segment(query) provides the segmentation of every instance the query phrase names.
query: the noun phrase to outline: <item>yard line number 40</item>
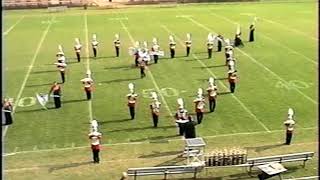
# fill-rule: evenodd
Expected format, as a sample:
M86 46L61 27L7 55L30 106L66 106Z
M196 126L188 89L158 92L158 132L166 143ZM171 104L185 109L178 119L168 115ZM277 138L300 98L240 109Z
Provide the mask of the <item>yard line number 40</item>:
M313 83L309 83L297 80L291 80L287 82L279 81L277 82L275 86L277 88L283 88L288 90L293 89L306 89L313 85Z

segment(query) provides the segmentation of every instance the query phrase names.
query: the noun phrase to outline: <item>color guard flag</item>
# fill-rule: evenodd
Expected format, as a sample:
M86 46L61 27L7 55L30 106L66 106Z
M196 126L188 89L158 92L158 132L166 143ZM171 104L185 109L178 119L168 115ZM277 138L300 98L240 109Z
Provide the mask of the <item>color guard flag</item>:
M46 106L45 106L49 99L49 98L48 94L43 94L39 93L39 95L37 92L36 97L37 99L40 104L43 108L47 109Z

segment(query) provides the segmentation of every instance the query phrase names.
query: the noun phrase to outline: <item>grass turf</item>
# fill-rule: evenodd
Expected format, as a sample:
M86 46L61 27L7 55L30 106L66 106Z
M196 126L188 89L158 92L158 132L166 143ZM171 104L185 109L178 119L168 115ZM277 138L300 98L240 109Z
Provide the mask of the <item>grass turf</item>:
M317 127L317 92L318 82L316 76L317 65L316 12L316 2L305 3L283 3L235 4L221 5L213 4L180 6L172 8L139 8L104 10L90 10L72 9L63 13L51 14L41 10L33 10L5 11L4 22L4 32L11 28L21 17L26 16L4 36L5 96L16 98L27 74L28 78L20 98L26 101L17 108L14 116L15 122L8 128L4 144L6 153L70 147L80 147L88 145L87 135L89 124L89 105L85 98L80 79L84 77L88 61L95 81L95 89L92 102L92 115L99 120L104 144L144 141L164 141L168 139L180 139L176 136L176 128L170 114L176 110L178 97L183 97L188 111L193 112L193 101L198 87L206 88L208 78L213 75L219 78L218 83L219 92L228 92L228 84L225 79L227 70L224 65L224 54L214 52L213 59L207 59L205 42L208 32L216 32L233 39L237 23L241 23L245 47L234 51L238 61L236 65L240 79L234 95L224 94L219 96L216 112L206 115L203 123L197 126L197 136L201 137L248 132L272 133L283 128L282 123L289 107L293 107L296 113L297 129ZM32 103L27 97L34 97L36 92L48 92L51 81L60 80L54 64L58 44L62 44L69 64L67 68L67 81L62 87L63 99L63 108L57 109L42 110L40 105L24 106ZM157 37L162 48L166 53L166 57L160 59L160 63L151 65L145 79L139 79L139 69L132 68L133 60L127 52L133 41L147 41L151 44L152 37ZM160 98L162 105L160 123L157 129L152 128L149 106L150 101L149 94L150 90L160 90L164 100ZM128 82L134 82L139 95L136 120L130 121L125 96L128 92ZM93 33L97 34L100 45L97 59L91 58L92 54L89 44L89 56L86 51L86 37L90 40ZM255 43L247 43L248 27L253 18L249 16L258 16ZM177 42L176 59L168 59L168 38L169 34L174 34ZM83 45L81 63L76 63L73 47L75 37L79 37ZM191 56L186 58L183 44L187 32L192 33L193 44ZM119 33L121 38L121 54L119 58L114 57L113 39L115 33ZM53 161L52 156L59 156L62 152L57 151L43 156L45 161ZM247 140L252 143L268 141L267 135ZM20 162L20 154L9 158L5 162L16 164ZM304 136L300 141L313 142L317 131L312 131L312 136ZM143 147L137 152L149 154L150 147ZM79 157L82 153L72 151L70 160ZM126 169L115 166L115 175ZM9 172L8 177L16 178L15 173ZM27 73L33 60L35 60L29 75ZM228 146L228 142L223 141L219 146ZM68 179L77 178L77 175L68 175ZM128 164L142 167L144 163ZM279 152L285 153L289 150L280 148ZM54 22L49 26L48 21L54 17ZM123 153L122 159L128 158L127 153ZM39 172L39 178L48 174ZM123 149L128 149L132 145L125 145ZM32 159L30 166L38 162ZM157 162L149 161L151 166ZM81 157L88 160L89 156ZM278 133L278 138L284 134ZM88 176L94 172L87 172ZM177 147L168 145L173 149ZM49 106L53 106L52 101Z

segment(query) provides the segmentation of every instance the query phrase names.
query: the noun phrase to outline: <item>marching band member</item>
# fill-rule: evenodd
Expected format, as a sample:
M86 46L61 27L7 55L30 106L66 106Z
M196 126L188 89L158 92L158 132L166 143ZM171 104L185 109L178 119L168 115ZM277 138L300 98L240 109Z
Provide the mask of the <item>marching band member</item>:
M241 32L240 25L238 25L237 30L235 35L234 46L236 47L240 46L244 46L244 45L241 39Z
M143 48L139 53L139 55L140 59L138 60L140 69L140 74L141 78L144 78L146 76L145 71L147 67L147 63L150 59L150 56L146 50L146 49Z
M209 33L208 36L207 46L208 52L208 58L209 60L212 56L212 51L214 43L214 39L212 33Z
M153 101L150 105L151 112L153 120L154 127L157 127L158 122L159 118L160 110L161 103L159 102L158 97L156 93L157 92L152 92L151 94Z
M253 42L254 41L254 37L255 25L255 21L258 19L255 17L253 22L252 23L249 28L250 33L249 34L249 42Z
M175 57L175 50L176 42L175 42L173 37L171 34L169 37L169 43L171 58L173 58Z
M209 80L209 84L207 89L209 101L209 106L210 112L214 112L216 106L217 90L217 86L215 85L214 78L210 77Z
M220 52L222 49L223 36L219 34L216 38L217 42L217 52Z
M160 46L159 46L156 38L153 38L153 45L151 49L153 55L154 63L157 64L159 56L159 50Z
M187 33L187 40L185 41L186 47L186 56L188 57L189 56L192 44L191 35L190 33Z
M237 71L233 69L232 69L228 71L228 79L230 86L230 92L233 93L234 93L236 85L237 77L236 71L237 73Z
M60 63L66 63L66 59L63 53L64 52L58 52L56 56L57 56L57 62Z
M60 108L61 106L61 89L60 85L56 82L55 81L49 92L49 96L53 91L53 95L51 97L55 98L54 99L55 108Z
M287 120L284 123L284 124L286 127L286 140L285 144L288 145L290 145L293 134L293 133L295 122L293 119L293 116L289 116Z
M56 67L59 69L62 81L63 84L65 81L65 69L67 65L67 64L63 62L61 63L53 63L58 66Z
M175 118L176 116L176 122L179 128L179 134L180 136L184 135L185 131L185 125L188 121L188 113L186 109L184 109L184 105L183 100L184 99L180 98L177 100L179 107L179 108L176 113Z
M135 62L135 66L138 67L139 63L138 59L139 61L139 57L140 45L139 41L136 41L134 50Z
M237 59L230 57L232 58L229 58L227 59L228 69L229 70L235 69L235 60Z
M79 80L84 84L84 89L86 93L87 99L88 100L92 99L91 98L91 93L93 89L93 79L91 77L91 73L89 69L86 74L87 77L83 79Z
M92 132L89 133L88 136L91 141L91 147L93 155L93 162L95 163L99 163L100 160L99 155L100 150L100 146L102 135L97 129L93 129Z
M203 92L202 88L199 88L198 90L198 94L196 99L193 101L195 104L195 111L197 116L197 120L198 124L201 124L203 117L204 108L205 104L205 100L203 96Z
M91 42L93 50L94 57L97 57L97 50L99 42L97 41L96 34L93 34L92 42Z
M134 85L133 83L129 83L129 85L128 85L130 93L128 95L127 93L128 105L131 118L131 120L133 120L135 116L135 106L138 95L134 93Z
M13 110L13 108L12 101L9 99L5 98L3 102L2 103L2 110L4 113L5 120L5 124L3 125L9 125L13 123L12 114L11 114Z
M148 46L146 41L143 42L144 47L142 49L142 55L140 56L145 62L147 66L148 64L148 63L150 60L150 58Z
M75 38L75 41L76 43L74 47L76 54L78 62L80 62L80 54L82 46L80 43L80 42L79 38Z
M120 43L119 34L115 34L115 38L114 42L116 53L116 57L119 57Z

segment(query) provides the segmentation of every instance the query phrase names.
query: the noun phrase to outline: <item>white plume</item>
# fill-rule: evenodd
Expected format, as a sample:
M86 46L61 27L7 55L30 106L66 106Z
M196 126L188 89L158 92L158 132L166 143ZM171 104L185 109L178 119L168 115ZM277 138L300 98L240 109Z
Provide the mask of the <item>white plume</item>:
M145 48L149 47L147 46L147 42L145 41L142 43L144 44L144 48Z
M288 111L288 116L292 118L294 114L294 112L292 108L289 108Z
M236 32L237 35L241 34L241 31L240 24L238 24Z
M158 100L158 96L157 96L156 92L151 92L151 95L152 99L157 100Z
M119 34L115 34L115 37L118 41L119 38Z
M177 102L179 106L179 108L183 108L184 107L184 103L182 98L178 98L177 101Z
M174 41L174 39L172 35L169 36L169 41L172 42Z
M187 40L190 41L191 41L191 34L189 33L187 33Z
M93 34L93 38L92 36L93 40L96 40L97 39L96 34Z
M58 48L60 52L63 52L63 49L61 45L58 45Z
M214 79L215 78L211 77L209 79L209 84L212 85L214 84Z
M155 38L154 37L152 42L155 44L157 44L157 39Z
M77 45L80 45L80 41L79 38L75 38L75 41Z
M139 41L136 41L135 43L135 47L138 48L140 45Z
M133 93L134 91L134 84L133 83L129 83L128 86L130 92Z

